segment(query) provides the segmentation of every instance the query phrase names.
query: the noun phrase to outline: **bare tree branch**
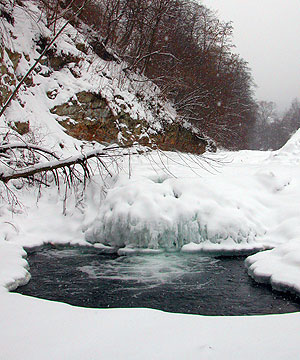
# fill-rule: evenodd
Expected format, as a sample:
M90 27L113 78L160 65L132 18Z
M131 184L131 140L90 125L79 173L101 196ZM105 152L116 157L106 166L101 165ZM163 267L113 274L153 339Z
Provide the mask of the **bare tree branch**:
M49 161L45 163L41 163L26 167L13 169L7 169L0 174L0 181L6 183L11 180L16 179L23 178L27 178L36 174L49 171L53 171L57 169L67 168L73 165L79 164L83 167L84 173L88 176L89 172L86 166L86 163L88 159L108 156L107 152L100 150L96 150L90 152L86 154L82 154L65 159L61 160L57 160Z
M59 157L54 153L46 149L33 144L25 143L21 142L19 143L11 143L3 145L0 145L0 154L3 154L10 150L17 149L27 149L31 151L36 151L40 152L45 153L52 156L57 159L59 159Z

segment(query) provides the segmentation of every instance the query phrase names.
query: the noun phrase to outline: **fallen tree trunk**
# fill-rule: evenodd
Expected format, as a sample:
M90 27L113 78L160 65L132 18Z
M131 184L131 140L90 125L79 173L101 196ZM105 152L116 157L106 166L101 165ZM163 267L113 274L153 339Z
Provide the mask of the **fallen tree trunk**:
M0 174L0 181L7 184L10 180L22 178L28 178L38 173L53 171L60 169L70 168L70 167L78 164L82 166L85 175L88 175L87 160L94 158L101 162L102 165L111 176L104 163L100 158L105 157L114 156L109 154L103 150L96 150L89 152L85 154L76 155L66 159L58 160L48 161L44 163L39 163L31 166L19 168L8 168Z

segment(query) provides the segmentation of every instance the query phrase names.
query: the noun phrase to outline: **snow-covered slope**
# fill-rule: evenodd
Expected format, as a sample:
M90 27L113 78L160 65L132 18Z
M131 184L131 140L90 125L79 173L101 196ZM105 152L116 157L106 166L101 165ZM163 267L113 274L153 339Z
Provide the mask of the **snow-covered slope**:
M127 145L137 142L153 146L153 142L164 147L181 147L179 139L187 138L196 153L203 152L206 143L199 138L196 130L183 121L179 122L176 112L172 105L164 99L158 87L146 78L125 69L127 64L120 61L106 61L94 53L86 37L69 24L44 56L21 88L16 99L8 108L1 120L1 128L8 126L26 137L32 136L41 141L47 136L46 144L60 152L64 146L63 153L68 154L68 150L73 153L80 144L65 134L67 133L83 140L103 141L107 143L116 142ZM45 46L54 36L52 30L47 27L44 14L35 6L35 2L26 2L25 6L15 5L12 15L14 20L13 24L7 21L5 17L0 17L1 36L1 44L0 58L1 62L0 103L4 103L17 83L39 56ZM57 30L64 25L65 19L56 22Z

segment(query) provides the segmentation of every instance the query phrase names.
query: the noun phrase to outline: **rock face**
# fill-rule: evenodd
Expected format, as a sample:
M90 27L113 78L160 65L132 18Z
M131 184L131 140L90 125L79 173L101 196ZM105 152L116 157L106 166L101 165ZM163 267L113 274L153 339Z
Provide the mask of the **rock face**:
M116 116L108 103L100 94L84 91L78 93L67 102L61 105L56 106L51 109L51 113L58 115L60 123L66 128L68 134L76 138L89 141L93 140L101 142L120 142L124 145L130 145L135 142L146 146L157 147L163 150L175 150L200 154L204 152L207 142L197 137L197 135L184 127L179 123L163 124L160 130L154 129L146 122L142 120L135 120L123 109ZM54 94L51 92L47 94L49 98L53 98Z
M78 93L66 103L56 106L50 110L50 112L59 116L61 125L65 127L69 135L79 139L91 141L92 140L103 142L103 141L110 142L117 140L118 130L116 123L116 118L113 114L106 101L101 95L85 91L83 91Z

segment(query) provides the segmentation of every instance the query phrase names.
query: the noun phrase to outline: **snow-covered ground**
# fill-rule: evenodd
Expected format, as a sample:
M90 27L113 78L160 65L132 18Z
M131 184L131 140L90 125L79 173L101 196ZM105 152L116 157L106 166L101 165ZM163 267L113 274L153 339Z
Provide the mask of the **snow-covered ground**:
M274 279L273 283L299 288L300 235L298 201L300 193L300 171L297 167L297 153L299 133L294 136L286 147L275 153L247 152L215 154L215 159L223 159L216 169L208 167L211 173L195 165L196 158L187 167L180 154L169 153L162 163L169 166L164 168L156 155L151 160L139 155L131 158L129 172L129 161L125 160L122 171L107 184L106 195L101 195L101 181L96 176L87 189L83 205L78 209L70 200L69 209L66 215L62 215L62 201L55 188L46 190L36 204L35 193L26 192L20 195L27 211L12 215L8 211L2 213L3 235L0 248L0 306L0 352L3 359L153 359L298 359L300 335L300 314L235 317L216 317L172 314L146 309L123 309L105 310L85 309L10 293L5 290L29 279L22 246L37 246L45 242L76 243L87 244L91 231L98 231L106 218L103 214L112 212L117 224L123 221L117 230L122 239L122 232L130 234L130 227L126 226L126 221L136 213L136 224L148 224L150 233L183 220L186 224L197 209L197 215L207 221L208 237L206 241L189 243L187 235L182 251L197 251L216 247L218 251L262 247L276 247L248 258L252 277ZM255 236L248 242L247 237L238 243L232 240L209 241L209 231L217 232L226 227L234 235L239 233L238 229L251 229ZM125 250L147 248L149 244L140 237L141 243L115 243L118 238L112 232L111 242L100 233L96 246L107 245L126 245ZM159 243L149 245L155 248L161 244L174 246L163 240ZM170 236L176 236L170 231Z
M172 314L146 309L91 310L28 297L7 292L30 279L24 247L39 246L45 243L77 244L100 247L104 250L113 248L121 254L139 251L161 251L167 249L195 252L204 251L234 253L274 248L247 258L250 275L259 281L268 281L276 288L300 291L300 131L282 149L276 152L241 151L236 153L224 152L208 155L211 159L175 153L151 153L127 156L115 168L114 176L104 182L100 175L94 175L84 193L70 193L64 213L64 188L59 193L54 185L41 191L34 187L13 188L21 205L12 207L7 201L7 194L2 192L0 211L0 358L5 360L34 359L228 359L299 359L300 313L274 316L215 317ZM23 89L20 96L22 102L15 101L1 119L1 128L7 130L7 122L29 120L32 135L46 147L65 157L76 154L78 149L92 147L66 135L49 110L53 106L65 102L78 90L94 90L93 86L103 87L103 93L108 99L112 91L118 94L117 82L93 84L93 77L87 71L88 66L84 61L81 65L82 78L74 86L67 68L55 73L50 79L35 74L35 86ZM38 54L34 52L32 40L24 29L33 29L35 23L26 23L19 12L14 30L18 37L14 44L16 51L26 51L32 61ZM70 27L68 36L62 37L57 45L58 49L75 51L71 41L72 31ZM54 100L46 97L45 93L58 87L62 90ZM140 117L144 109L134 103L132 107ZM22 57L20 65L24 72L29 66ZM129 101L131 96L125 87L122 94Z
M84 360L98 359L113 360L138 360L142 359L153 360L214 359L233 360L272 359L276 360L289 359L299 359L300 321L300 314L242 317L209 317L166 313L148 309L122 309L101 310L78 308L63 304L13 294L2 294L0 298L0 319L1 323L0 350L1 359L10 360L54 360Z

